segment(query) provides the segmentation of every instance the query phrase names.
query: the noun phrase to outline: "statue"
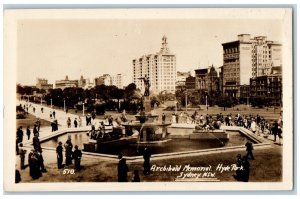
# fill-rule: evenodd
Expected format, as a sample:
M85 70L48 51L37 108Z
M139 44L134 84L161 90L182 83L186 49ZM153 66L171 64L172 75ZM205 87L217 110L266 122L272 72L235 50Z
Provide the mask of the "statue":
M150 83L149 76L148 78L146 74L145 77L141 78L138 79L145 81L144 82L145 89L144 96L149 96L150 94L149 90L150 88Z

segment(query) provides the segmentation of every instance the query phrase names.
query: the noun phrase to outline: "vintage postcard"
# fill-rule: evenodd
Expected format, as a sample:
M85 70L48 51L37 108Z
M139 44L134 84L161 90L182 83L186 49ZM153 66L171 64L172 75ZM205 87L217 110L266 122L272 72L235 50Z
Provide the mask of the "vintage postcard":
M255 190L293 190L293 95L292 91L293 81L293 44L292 8L176 8L120 9L4 9L4 190L10 192L25 191L164 191Z

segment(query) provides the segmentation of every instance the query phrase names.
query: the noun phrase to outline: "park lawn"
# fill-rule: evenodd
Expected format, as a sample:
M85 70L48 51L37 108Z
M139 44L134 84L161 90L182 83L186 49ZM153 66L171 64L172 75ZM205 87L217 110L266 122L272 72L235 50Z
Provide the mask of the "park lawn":
M17 119L17 127L22 126L24 130L25 128L26 130L27 126L30 126L30 128L33 128L34 125L37 120L37 119L34 115L30 114L28 114L25 119ZM50 126L51 124L51 122L41 119L40 118L41 123L41 127L46 126Z
M36 180L32 180L29 175L29 169L21 170L22 182L117 182L117 161L108 161L97 158L85 157L83 155L82 164L82 170L73 174L64 175L62 170L57 169L55 153L47 152L45 150L44 158L48 172L43 174L43 177ZM254 150L255 160L249 160L250 164L250 175L249 182L280 182L282 179L282 146L272 144L270 148ZM172 166L179 165L190 165L195 167L211 165L214 169L218 164L229 165L236 163L236 155L240 152L243 156L246 151L236 151L234 152L227 152L219 154L204 155L198 156L178 158L168 158L161 160L151 160L152 165L156 164L157 166L172 165ZM179 175L179 172L154 172L148 176L143 176L143 162L137 163L127 163L128 167L129 167L128 180L131 181L133 172L135 170L139 170L141 182L174 182L175 178ZM217 173L216 177L222 181L231 182L235 182L233 175L235 174L234 170L229 172ZM73 169L73 165L66 168Z

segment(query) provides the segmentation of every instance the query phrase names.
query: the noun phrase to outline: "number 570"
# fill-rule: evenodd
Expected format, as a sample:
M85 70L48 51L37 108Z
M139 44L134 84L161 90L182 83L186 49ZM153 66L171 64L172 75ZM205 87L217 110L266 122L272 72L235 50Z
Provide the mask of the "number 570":
M75 174L75 173L74 169L64 169L63 171L63 175L69 174L73 175L71 174Z

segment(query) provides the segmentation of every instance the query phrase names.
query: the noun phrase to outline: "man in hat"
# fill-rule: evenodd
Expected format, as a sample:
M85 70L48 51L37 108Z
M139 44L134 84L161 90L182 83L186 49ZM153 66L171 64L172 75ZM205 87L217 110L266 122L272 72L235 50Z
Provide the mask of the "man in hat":
M29 141L31 133L30 128L30 126L27 126L27 130L26 133Z
M35 135L34 133L33 142L33 146L35 150L40 151L41 149L40 142L38 137L38 133L36 133Z
M64 168L63 167L62 163L63 161L63 150L62 143L60 140L56 149L57 157L57 163L58 169Z
M149 150L149 148L145 148L144 151L143 155L144 161L143 168L144 166L144 175L149 175L150 173L150 167L151 169L150 160L151 154Z
M126 165L126 160L120 153L119 157L118 170L118 182L128 182L127 176L128 168L127 163Z
M23 145L21 142L19 145L20 149L19 147L20 163L21 170L25 169L25 164L24 161L25 163L25 158L26 150L25 150L21 147L23 147Z
M247 153L246 156L248 159L249 155L251 159L254 160L254 157L252 152L253 148L253 144L249 141L247 141L246 145L245 143Z
M81 150L79 150L77 145L75 145L75 149L73 153L73 158L75 162L75 167L77 171L80 171L81 166L80 166L82 154Z
M77 128L78 122L77 123L77 118L75 118L74 123L74 127Z

